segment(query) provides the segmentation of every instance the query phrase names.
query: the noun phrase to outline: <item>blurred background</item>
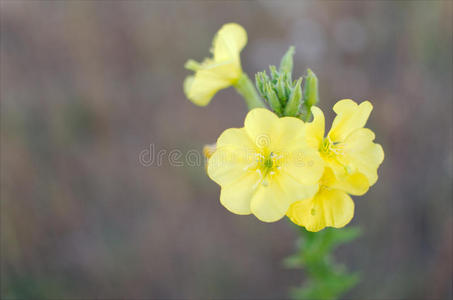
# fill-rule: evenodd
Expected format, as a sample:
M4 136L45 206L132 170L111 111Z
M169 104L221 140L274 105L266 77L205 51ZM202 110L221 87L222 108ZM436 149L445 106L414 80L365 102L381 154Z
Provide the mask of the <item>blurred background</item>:
M189 72L182 67L188 58L201 60L208 55L213 35L226 22L239 22L248 31L249 41L242 54L243 69L251 76L277 63L290 44L296 46L294 75L301 76L309 66L320 79L321 108L327 113L328 123L333 119L332 106L338 99L371 100L375 108L368 123L385 149L386 157L379 171L380 180L364 197L356 197L356 213L351 225L360 225L364 232L361 238L336 251L337 259L354 271L361 271L363 280L345 297L357 299L443 299L452 298L452 201L452 21L453 1L308 1L304 2L136 1L3 1L1 9L1 299L155 299L286 298L289 287L299 285L305 279L303 271L284 269L282 259L294 252L296 231L286 219L271 224L261 223L255 217L230 214L219 202L219 187L206 176L203 166L175 166L164 159L161 165L144 166L139 160L140 153L154 144L155 150L201 151L203 145L214 142L223 129L242 126L247 107L233 89L224 90L205 108L196 107L185 98L181 84Z

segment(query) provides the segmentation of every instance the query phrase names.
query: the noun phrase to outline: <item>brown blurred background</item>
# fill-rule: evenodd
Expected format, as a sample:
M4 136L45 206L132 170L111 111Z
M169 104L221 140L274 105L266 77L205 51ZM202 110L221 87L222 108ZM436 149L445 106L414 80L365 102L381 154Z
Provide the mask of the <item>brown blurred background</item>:
M251 75L277 63L290 44L296 46L295 76L302 75L309 66L320 79L321 106L331 121L333 116L331 108L338 99L372 100L374 110L368 123L385 149L386 158L379 171L380 180L365 196L356 198L356 213L351 225L360 225L364 232L361 238L337 250L337 258L352 270L362 272L363 281L345 298L364 299L443 299L452 297L452 114L452 1L308 1L304 2L162 1L10 1L1 0L1 296L5 299L156 299L287 298L288 287L300 284L304 279L303 271L285 269L280 262L294 250L295 230L285 219L273 224L262 223L252 216L238 216L230 213L219 204L219 187L205 175L203 167L176 167L164 160L161 166L142 166L138 155L152 143L156 150L200 150L204 144L213 142L225 128L241 126L247 110L242 99L231 89L220 92L206 109L197 107L187 101L182 91L182 81L190 73L182 68L187 58L201 60L207 55L214 33L225 23L234 21L244 25L250 40L242 54L243 69Z

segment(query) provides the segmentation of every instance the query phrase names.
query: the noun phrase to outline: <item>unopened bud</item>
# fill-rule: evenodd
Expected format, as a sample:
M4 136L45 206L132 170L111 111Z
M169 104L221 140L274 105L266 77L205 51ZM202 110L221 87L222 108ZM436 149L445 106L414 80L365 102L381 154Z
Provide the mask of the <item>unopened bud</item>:
M309 69L307 69L307 71L308 75L306 76L304 88L304 105L310 107L314 105L319 102L318 89L318 80L315 74Z
M293 68L293 56L295 52L295 50L294 46L290 46L288 50L282 58L280 63L280 67L279 70L281 73L285 73L289 74L289 80L291 80L291 76Z

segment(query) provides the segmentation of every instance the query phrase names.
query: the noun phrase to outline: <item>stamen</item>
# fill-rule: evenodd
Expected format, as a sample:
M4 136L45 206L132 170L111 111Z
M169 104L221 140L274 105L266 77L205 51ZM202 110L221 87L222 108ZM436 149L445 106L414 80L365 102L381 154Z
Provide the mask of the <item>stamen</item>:
M339 156L344 154L344 144L340 142L336 141L337 142L333 142L329 136L327 136L322 143L320 149L321 152L328 156L336 155Z
M259 180L252 187L255 188L260 184L263 186L269 186L270 182L272 176L276 175L276 170L280 170L282 168L278 164L277 160L282 156L278 155L277 156L274 152L270 152L269 154L257 152L255 155L256 160L254 165L256 166L256 170L259 175Z
M257 162L255 161L251 163L243 168L244 171L246 171L256 166L257 164Z
M264 179L262 173L260 169L256 169L256 171L259 175L260 177L258 181L253 185L252 189L256 189L257 187L263 180Z

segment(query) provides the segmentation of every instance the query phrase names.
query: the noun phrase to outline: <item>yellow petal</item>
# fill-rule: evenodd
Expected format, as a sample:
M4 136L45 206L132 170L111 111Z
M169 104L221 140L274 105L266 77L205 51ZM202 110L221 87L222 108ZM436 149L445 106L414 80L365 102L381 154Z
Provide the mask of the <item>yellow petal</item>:
M194 77L195 76L191 75L185 78L183 85L184 92L188 97L188 93L189 95L193 83Z
M334 105L333 109L337 115L333 122L332 127L329 133L329 136L333 142L342 141L347 138L347 136L355 130L364 127L372 110L372 104L368 101L364 101L359 105L355 102L349 99L344 100L340 100Z
M325 159L326 163L327 166L332 169L334 173L336 176L343 175L347 175L350 173L347 173L347 168L342 164L334 157L333 159L329 158Z
M297 118L293 117L284 117L280 118L278 131L276 129L273 146L273 151L289 153L296 149L300 148L301 144L306 145L305 137L306 135L306 127L305 123L301 120Z
M194 76L188 76L184 83L184 90L187 97L190 100L195 104L201 106L206 106L215 94L220 90L228 87L235 83L241 74L241 70L231 63L224 64L213 64L209 65L203 64Z
M370 129L364 128L360 128L353 132L344 142L344 154L340 159L344 164L351 165L356 171L361 173L367 177L370 185L373 185L378 179L377 170L384 158L384 153L381 145L374 143L373 142L375 135Z
M322 176L324 170L325 164L318 151L315 150L302 144L299 149L295 149L290 153L283 157L280 167L281 167L281 171L287 173L300 182L307 185L316 184Z
M221 148L216 150L209 160L208 167L207 171L210 178L217 183L223 187L233 183L237 180L241 178L251 171L249 171L246 169L254 162L248 158L245 152L239 151L232 151L226 148Z
M315 106L311 107L311 111L313 115L313 121L309 123L306 124L306 131L307 141L312 148L318 149L323 140L325 129L325 120L324 115L321 109Z
M277 137L279 137L280 126L279 122L280 120L277 115L266 109L262 108L255 108L248 113L244 122L244 127L251 139L255 144L260 149L271 147L277 143Z
M260 179L258 173L254 172L248 172L241 177L237 178L234 182L221 188L220 200L221 204L225 207L230 211L236 214L242 215L246 215L251 213L251 201L254 194L257 188L257 183Z
M309 198L316 194L319 185L303 185L292 177L285 173L281 172L281 173L261 184L254 195L251 204L251 211L259 220L266 222L273 222L281 219L287 212L291 204L301 199Z
M260 184L257 190L252 199L251 204L251 210L254 215L260 220L264 222L274 222L279 220L284 217L286 212L291 204L297 200L297 198L287 196L283 188L279 185L278 181L274 180L268 180L266 184Z
M287 214L290 219L295 223L306 228L309 231L317 232L326 227L330 227L341 228L350 222L354 214L354 203L350 197L344 192L333 189L321 189L313 198L296 202L297 203L292 204Z
M314 196L317 192L319 187L317 182L314 184L305 184L297 178L295 178L289 174L283 171L279 173L273 178L277 183L283 190L286 196L285 199L290 203L301 200L310 198Z
M219 62L229 60L234 60L236 64L240 64L239 59L239 55L241 51L247 43L247 34L244 28L238 24L234 23L229 23L224 25L217 33L213 41L213 45L212 50L214 57L214 61Z
M363 174L356 172L351 174L345 173L335 173L332 169L330 163L325 169L320 181L320 185L339 190L346 192L353 195L363 195L367 191L369 187L369 183L367 178Z
M244 151L251 152L255 150L255 145L253 141L252 141L244 128L231 128L224 131L219 137L216 144L218 148L223 148L227 147L231 149L237 149L240 151Z
M254 155L255 151L254 144L250 139L244 128L231 128L224 131L219 137L216 144L216 150L209 160L208 167L208 174L210 178L222 186L227 185L233 182L238 178L244 175L252 165L256 163L256 159Z
M251 201L251 210L254 215L260 220L264 222L274 222L279 220L283 218L291 203L285 202L285 196L283 191L277 183L271 180L267 186L260 185Z
M305 136L305 125L303 121L297 118L289 117L278 118L275 114L266 109L255 109L250 113L248 114L245 123L245 127L251 138L255 140L255 145L261 149L263 146L270 147L273 152L289 153L302 147L301 146L307 147Z
M368 190L370 185L367 177L363 174L359 172L356 172L350 175L347 174L342 176L337 177L334 182L330 185L331 188L338 189L352 195L361 195L365 194Z
M365 194L368 190L370 185L367 177L363 174L355 170L348 173L345 167L334 160L326 162L326 167L323 175L321 179L321 184L335 189L338 189L352 195L361 195ZM353 166L350 163L349 166Z

